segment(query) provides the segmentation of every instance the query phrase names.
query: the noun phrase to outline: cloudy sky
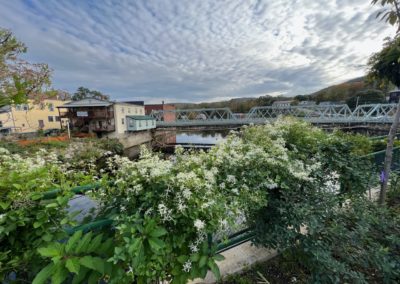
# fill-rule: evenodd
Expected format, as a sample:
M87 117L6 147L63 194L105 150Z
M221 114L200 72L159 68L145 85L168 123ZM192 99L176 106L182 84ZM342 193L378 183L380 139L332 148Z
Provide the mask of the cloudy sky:
M147 102L174 102L183 101L188 102L213 101L222 99L266 95L295 95L309 93L329 85L347 80L364 74L369 55L381 48L384 38L394 34L393 29L375 19L375 8L370 5L370 0L276 0L254 1L236 0L218 1L195 0L113 1L109 0L77 1L36 1L0 0L0 26L12 30L20 40L26 43L29 49L25 58L31 61L48 63L54 71L53 87L73 92L80 86L96 89L108 94L114 99L141 99Z

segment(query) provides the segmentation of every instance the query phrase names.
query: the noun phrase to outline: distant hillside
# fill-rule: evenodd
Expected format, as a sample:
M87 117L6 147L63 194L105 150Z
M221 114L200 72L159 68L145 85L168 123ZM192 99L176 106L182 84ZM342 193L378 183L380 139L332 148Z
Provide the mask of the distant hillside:
M369 91L370 87L365 83L364 77L359 77L361 78L356 78L340 84L331 86L318 91L307 96L310 99L314 100L318 102L325 101L344 102L350 98L356 96L357 93Z
M377 90L373 89L364 81L364 77L359 77L337 85L330 86L313 93L305 95L298 95L294 97L286 97L282 96L278 97L266 96L262 96L258 98L237 98L225 101L199 103L195 104L191 103L179 103L175 104L178 109L209 108L214 108L229 107L234 112L242 113L247 112L254 106L270 106L274 101L285 100L294 100L294 105L300 101L309 100L315 101L318 103L325 101L340 103L347 103L351 106L355 106L357 99L359 104L362 103L375 103L384 102L385 98L384 93L388 90Z

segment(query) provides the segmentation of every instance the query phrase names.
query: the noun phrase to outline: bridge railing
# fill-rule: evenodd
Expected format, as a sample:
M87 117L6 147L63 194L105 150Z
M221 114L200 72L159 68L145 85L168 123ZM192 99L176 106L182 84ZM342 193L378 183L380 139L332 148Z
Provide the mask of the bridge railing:
M253 107L247 114L235 114L228 108L191 109L165 110L154 110L150 115L156 119L156 123L158 127L178 126L191 126L224 125L233 124L237 125L255 123L259 124L271 122L281 116L291 116L300 118L313 123L388 123L392 122L397 108L397 104L375 104L361 105L352 111L347 104L338 104L335 105L293 106L283 107L269 106Z

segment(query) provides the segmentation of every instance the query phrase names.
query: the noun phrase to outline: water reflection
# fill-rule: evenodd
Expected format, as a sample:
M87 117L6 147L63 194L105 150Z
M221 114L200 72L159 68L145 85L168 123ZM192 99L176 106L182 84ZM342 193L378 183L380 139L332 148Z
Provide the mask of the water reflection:
M185 133L187 132L183 132L181 133L177 133L176 138L176 143L179 144L216 144L220 143L226 139L226 134L224 133L220 133L212 132L214 133L206 132L193 132Z

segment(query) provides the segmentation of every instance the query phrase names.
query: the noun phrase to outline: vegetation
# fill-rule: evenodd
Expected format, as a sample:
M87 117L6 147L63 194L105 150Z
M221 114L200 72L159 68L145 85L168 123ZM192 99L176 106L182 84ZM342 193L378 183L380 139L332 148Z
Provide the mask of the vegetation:
M226 101L208 103L188 104L175 104L177 108L181 109L202 108L214 108L229 107L233 112L242 113L248 112L253 106L271 106L275 101L288 100L293 100L293 105L297 105L300 101L314 101L318 103L326 101L337 103L349 103L354 108L358 97L359 104L378 103L386 103L385 94L393 89L393 85L387 82L384 84L378 84L374 79L364 80L367 78L361 77L362 78L357 78L344 83L328 87L314 93L305 95L298 95L293 97L285 96L272 97L267 95L256 98L247 98L233 99Z
M87 88L83 87L79 87L75 93L73 94L72 99L74 101L81 100L87 98L93 98L101 100L108 100L110 99L108 95L105 95L100 92L95 90L91 90Z
M0 106L15 104L25 103L29 97L35 97L39 94L44 94L51 95L53 92L49 90L50 84L50 77L51 71L46 64L33 64L20 59L19 56L27 51L26 47L22 42L18 41L10 31L0 28Z
M139 161L131 161L112 152L103 154L101 167L95 152L92 157L85 156L88 148L68 147L57 153L44 155L40 151L35 155L22 158L3 149L0 158L1 219L0 224L0 274L2 278L46 283L49 278L54 284L68 280L77 283L95 283L101 279L109 283L149 283L167 279L175 283L186 283L187 279L203 277L209 269L219 278L219 270L215 262L223 258L216 253L215 243L210 246L207 234L218 232L218 236L225 236L240 226L252 226L256 233L255 242L260 245L296 252L290 257L300 257L300 252L309 252L301 263L310 263L305 270L313 277L322 271L312 267L327 268L323 275L333 275L333 271L341 272L334 277L349 279L355 275L364 275L367 280L372 270L378 280L383 269L388 277L397 281L396 252L397 219L377 226L376 211L364 217L354 214L368 210L358 201L370 184L368 160L359 157L372 150L372 144L365 138L336 132L328 134L303 122L285 118L271 125L244 128L243 133L233 133L226 142L218 145L207 152L184 152L180 148L172 160L166 160L143 148ZM103 185L99 189L90 193L100 206L95 219L109 218L114 229L100 229L84 234L79 230L69 236L64 229L77 223L66 211L70 186L98 181ZM330 239L323 239L325 231L340 233L339 224L359 241L360 255L374 258L363 271L344 256L351 255L347 238L340 243L348 246L339 250L342 259L313 257L322 253L321 241L330 251L338 249ZM389 239L361 234L363 228L369 228L370 232L385 231ZM53 188L62 188L55 198L45 199L43 192ZM302 234L300 228L304 225L308 227L308 235ZM375 251L380 245L387 249ZM347 225L346 216L350 218Z

